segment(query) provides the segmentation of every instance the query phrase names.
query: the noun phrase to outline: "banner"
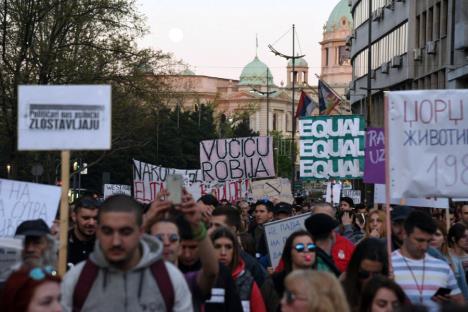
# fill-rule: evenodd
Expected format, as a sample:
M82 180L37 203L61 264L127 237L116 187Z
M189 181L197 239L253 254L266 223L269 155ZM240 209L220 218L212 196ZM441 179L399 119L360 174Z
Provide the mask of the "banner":
M365 155L365 162L364 175L363 179L365 183L375 184L376 183L381 184L385 184L385 161L384 138L384 128L367 128L366 134Z
M364 131L365 123L362 116L352 115L346 116L318 116L301 118L299 123L300 135L300 175L302 179L353 179L363 177L364 159Z
M20 85L18 89L18 150L109 150L111 146L111 87L107 85L62 85L58 86L46 85Z
M419 91L402 91L386 93L387 108L388 146L391 198L448 197L466 197L468 193L468 105L467 100L468 90L421 90Z
M131 186L129 185L108 184L104 184L104 193L103 191L104 199L105 199L110 196L118 194L123 194L131 196Z
M268 179L256 181L252 181L252 186L251 186L253 198L255 200L259 200L267 197L271 200L276 199L279 201L285 202L291 204L293 203L294 199L291 192L291 184L288 178L276 178L274 179Z
M205 181L225 181L238 179L261 178L266 178L275 176L273 157L273 141L272 137L248 137L244 138L238 138L200 141L200 165L202 173L202 179Z
M185 170L181 169L167 168L133 160L133 195L136 200L145 203L149 203L155 199L156 194L166 187L165 182L169 174L178 174L184 176L184 184L188 192L190 192L196 200L205 194L212 194L219 200L226 200L233 202L242 199L246 199L248 195L250 187L250 179L240 179L218 183L219 182L205 182L201 180L201 170Z
M60 187L55 186L32 183L16 181L12 180L0 179L0 237L13 237L16 229L19 224L25 220L42 219L50 226L55 218L59 204L61 191Z
M449 208L449 200L446 198L409 198L403 199L395 198L391 198L390 203L394 205L404 205L417 207L436 208L442 208L446 209ZM374 184L374 204L385 204L385 198L386 200L385 191L385 184Z
M292 233L302 229L305 230L304 222L312 213L307 213L280 220L267 223L264 225L265 231L265 235L270 259L273 269L277 266L281 257L284 247L284 245L287 239Z

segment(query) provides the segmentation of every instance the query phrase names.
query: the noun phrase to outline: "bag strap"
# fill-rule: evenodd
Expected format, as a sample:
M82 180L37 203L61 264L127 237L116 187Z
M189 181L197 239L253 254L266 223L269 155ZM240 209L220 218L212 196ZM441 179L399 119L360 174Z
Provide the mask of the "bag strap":
M85 263L78 280L74 290L73 297L73 309L72 307L73 312L79 312L82 308L98 274L99 269L93 262L88 259Z
M153 263L150 267L161 294L164 300L167 312L171 312L173 308L175 299L174 293L174 289L167 270L164 260L160 259Z

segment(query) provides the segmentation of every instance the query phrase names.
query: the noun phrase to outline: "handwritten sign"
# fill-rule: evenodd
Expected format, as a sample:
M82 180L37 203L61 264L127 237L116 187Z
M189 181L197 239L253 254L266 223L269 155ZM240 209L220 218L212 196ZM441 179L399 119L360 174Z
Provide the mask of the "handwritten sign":
M467 197L468 190L468 90L422 90L418 91L402 91L386 93L388 108L387 119L389 142L390 189L392 198L447 197Z
M449 208L449 202L448 198L407 198L403 199L397 198L391 198L390 203L394 205L404 205L417 207L436 208L442 208L446 209ZM379 204L386 204L385 198L386 200L385 191L385 184L374 184L374 203Z
M268 179L253 181L251 186L252 190L253 199L258 200L262 199L266 197L273 201L275 200L285 202L292 204L294 200L291 191L291 185L289 179L285 178L277 178L273 179Z
M203 181L224 181L247 178L266 178L275 176L273 157L273 141L271 137L247 137L245 138L239 138L212 140L207 140L200 142L200 161Z
M157 194L166 187L166 180L168 175L173 174L183 175L184 179L184 184L186 188L193 196L195 200L206 194L212 194L219 200L227 200L231 202L247 198L250 187L250 179L240 179L224 182L206 182L201 179L201 170L187 170L161 167L146 163L137 160L133 160L133 182L134 198L139 201L144 203L148 203L154 200Z
M21 262L21 255L23 247L23 239L17 238L0 238L0 282L4 282L8 278L11 273L11 268L17 263Z
M342 184L336 183L327 182L327 186L325 196L325 200L327 203L331 203L332 205L339 204L341 195L342 188Z
M364 175L363 179L365 183L385 183L385 161L384 138L384 128L368 128L366 132L365 160L365 166Z
M355 205L360 204L361 202L361 191L359 190L343 190L341 196L343 197L347 197L352 198Z
M18 150L107 150L111 148L111 87L107 85L77 85L69 86L33 85L29 86L23 85L18 87Z
M300 176L304 179L351 179L363 177L364 160L364 120L362 116L352 115L346 116L316 116L300 118Z
M265 224L265 233L269 254L270 260L273 267L277 266L281 257L284 247L284 245L288 237L294 232L301 230L305 230L304 222L312 213L307 213L276 221L270 222Z
M0 179L0 237L12 237L18 225L25 220L42 219L51 227L57 212L61 191L60 187L2 179Z
M118 194L123 194L131 196L131 186L129 185L108 184L107 184L104 184L104 199L110 196Z

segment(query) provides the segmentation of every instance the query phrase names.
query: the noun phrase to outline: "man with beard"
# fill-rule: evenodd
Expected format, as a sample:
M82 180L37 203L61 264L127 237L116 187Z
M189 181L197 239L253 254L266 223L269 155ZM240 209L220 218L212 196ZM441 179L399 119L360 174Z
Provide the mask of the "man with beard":
M68 240L67 263L70 265L74 265L87 259L89 255L93 250L95 241L97 218L99 203L91 197L85 196L78 200L72 213L72 218L74 222L74 227L68 232Z

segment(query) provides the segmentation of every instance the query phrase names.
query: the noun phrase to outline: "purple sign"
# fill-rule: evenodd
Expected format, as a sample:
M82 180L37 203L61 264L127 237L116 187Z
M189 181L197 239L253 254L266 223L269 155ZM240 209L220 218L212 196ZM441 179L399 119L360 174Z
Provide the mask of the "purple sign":
M365 183L384 184L385 182L385 161L384 138L384 132L383 128L367 128L366 136L365 153L365 166L364 175L363 179Z

